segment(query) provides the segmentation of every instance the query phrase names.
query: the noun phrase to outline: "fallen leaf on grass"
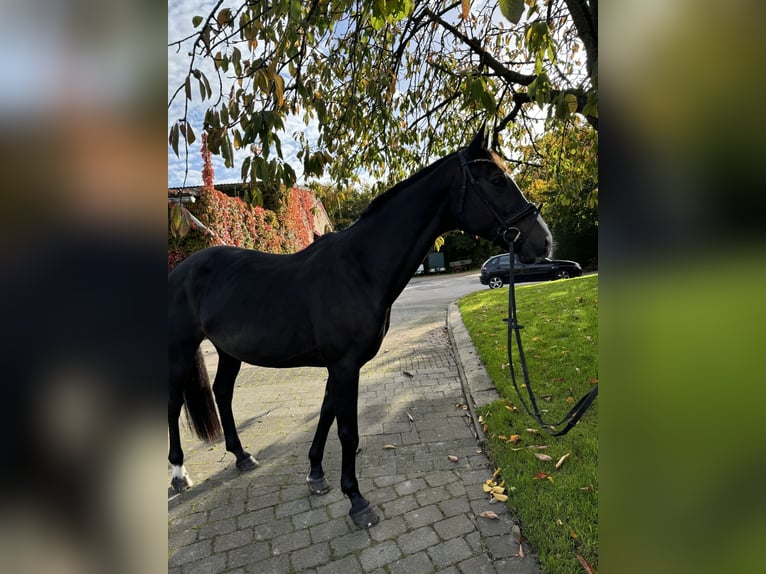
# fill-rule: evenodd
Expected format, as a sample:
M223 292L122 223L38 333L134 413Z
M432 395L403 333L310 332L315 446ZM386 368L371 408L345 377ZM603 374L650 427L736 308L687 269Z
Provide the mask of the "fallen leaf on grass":
M499 518L497 514L495 512L491 511L484 511L479 514L479 516L489 519L496 520Z
M391 444L388 444L383 446L384 449L396 449L397 447L395 445Z
M576 556L578 560L581 564L585 570L587 574L596 574L595 570L592 567L586 560L585 558L578 554L576 554Z
M552 457L546 454L540 453L533 453L536 458L540 460L545 462L549 462L553 460Z
M576 401L575 400L572 396L568 396L566 400L566 401L568 404L572 404Z
M508 442L513 444L517 443L520 439L521 438L520 435L516 434L512 434L508 439Z
M452 462L456 462L458 461L458 457L454 455L448 455L448 459Z
M589 486L582 487L579 489L591 492L592 492L595 490L593 486L594 485L587 485Z
M532 434L540 434L540 431L536 429L528 428L524 430L525 431Z
M558 469L561 467L565 459L570 456L571 453L567 453L561 457L555 465L555 468Z
M538 473L532 478L535 480L539 480L551 478L549 474L545 472L542 471Z

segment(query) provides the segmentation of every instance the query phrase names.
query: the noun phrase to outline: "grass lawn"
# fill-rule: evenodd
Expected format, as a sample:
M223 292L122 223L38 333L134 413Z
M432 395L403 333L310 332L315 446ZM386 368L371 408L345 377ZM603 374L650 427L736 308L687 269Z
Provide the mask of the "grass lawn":
M487 451L501 473L494 481L503 483L509 507L521 521L521 531L541 560L543 572L553 574L582 573L586 571L578 555L596 570L598 566L598 399L579 422L565 437L552 437L540 431L538 423L524 411L513 388L508 368L506 326L508 291L504 288L477 292L465 297L458 302L464 322L502 399L479 409L488 439ZM598 275L516 287L519 323L525 326L522 337L533 389L545 419L554 422L560 420L578 399L592 389L598 378ZM517 381L524 384L517 355L514 351ZM563 455L568 455L557 470L555 465ZM548 455L549 460L542 460L535 455Z

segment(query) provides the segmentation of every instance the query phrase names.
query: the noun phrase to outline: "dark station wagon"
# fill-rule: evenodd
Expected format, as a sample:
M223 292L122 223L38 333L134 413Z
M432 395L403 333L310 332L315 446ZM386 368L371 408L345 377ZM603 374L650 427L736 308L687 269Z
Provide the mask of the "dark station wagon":
M526 264L519 261L518 256L514 254L514 282L551 280L582 276L582 269L579 263L573 261L545 259L534 263ZM492 289L498 288L510 282L510 254L506 253L489 258L481 267L480 278L481 283L488 286Z

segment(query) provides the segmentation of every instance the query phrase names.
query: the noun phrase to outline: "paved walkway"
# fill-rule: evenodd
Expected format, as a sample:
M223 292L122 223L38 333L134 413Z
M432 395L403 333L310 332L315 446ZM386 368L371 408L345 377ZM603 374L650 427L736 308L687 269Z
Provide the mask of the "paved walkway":
M169 490L169 574L256 574L301 572L398 574L445 573L538 573L538 567L525 543L523 557L519 555L519 530L504 504L490 504L481 487L494 470L481 448L469 412L458 406L467 403L459 375L463 369L481 386L481 376L475 376L476 360L459 324L451 338L443 317L440 322L429 322L398 330L394 324L378 356L363 369L360 381L359 411L360 449L356 463L362 492L382 515L380 523L368 531L356 528L347 515L350 505L340 491L340 447L335 430L330 431L323 468L334 490L324 496L310 496L305 484L309 450L324 389L326 370L310 368L272 370L243 365L235 387L234 412L243 444L260 462L259 469L241 474L222 444L208 445L182 431L187 468L196 485L180 495ZM217 356L210 345L202 346L213 375ZM493 510L500 518L492 520L478 516L484 510ZM457 362L451 341L458 347L465 360ZM481 402L492 396L483 394Z

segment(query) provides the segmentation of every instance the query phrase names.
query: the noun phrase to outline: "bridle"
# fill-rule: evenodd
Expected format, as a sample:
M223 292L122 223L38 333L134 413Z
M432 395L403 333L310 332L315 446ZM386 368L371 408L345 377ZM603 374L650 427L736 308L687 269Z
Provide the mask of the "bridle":
M541 208L529 201L519 210L507 218L502 217L486 196L486 194L472 174L469 165L476 163L485 162L497 165L493 160L482 158L467 161L463 150L459 150L458 155L462 172L462 183L458 205L458 219L462 228L464 222L463 217L465 201L469 183L476 194L498 223L498 231L495 239L500 237L512 246L524 236L517 223L525 218L530 217L530 223L527 232L531 229Z
M517 319L513 260L510 260L509 298L508 303L509 317L503 320L508 324L507 342L509 369L514 387L526 412L535 419L549 435L558 436L566 434L579 421L598 394L598 386L594 387L591 391L580 399L561 420L555 423L546 423L542 417L533 394L520 334L523 325L519 324ZM496 163L489 159L481 159L467 160L462 150L458 152L463 178L458 207L458 219L462 225L465 198L469 182L478 196L499 224L497 236L507 242L509 254L513 257L515 245L524 235L516 223L529 216L533 216L530 224L526 231L530 230L540 212L541 208L530 202L506 219L501 216L488 200L485 193L472 175L469 167L471 163L484 162ZM516 379L512 356L512 342L515 337L524 380L529 402L529 406L522 394ZM560 431L555 429L565 423L565 425Z

